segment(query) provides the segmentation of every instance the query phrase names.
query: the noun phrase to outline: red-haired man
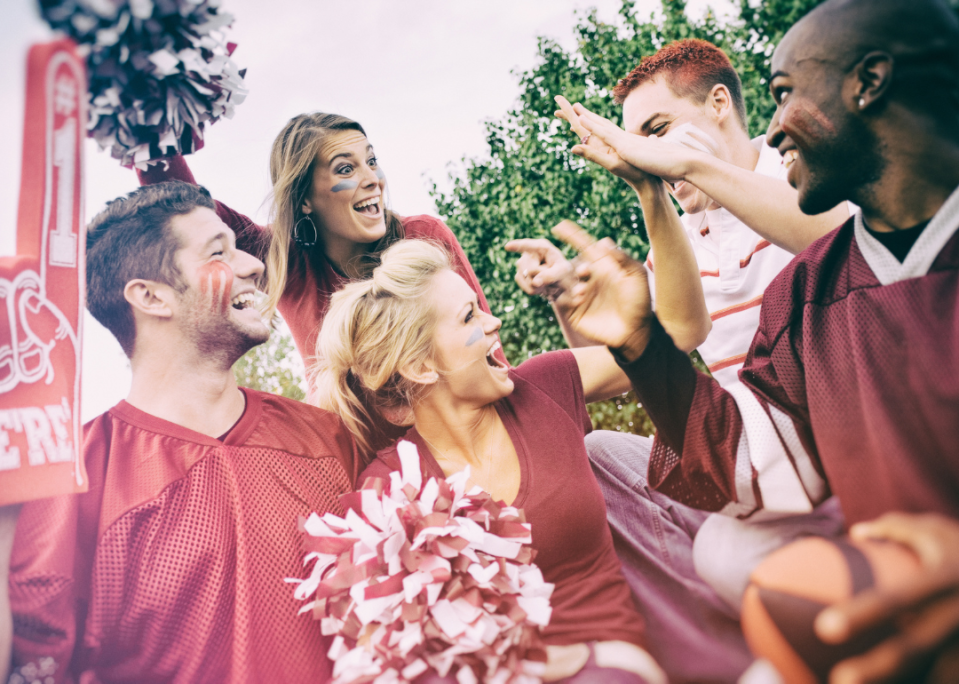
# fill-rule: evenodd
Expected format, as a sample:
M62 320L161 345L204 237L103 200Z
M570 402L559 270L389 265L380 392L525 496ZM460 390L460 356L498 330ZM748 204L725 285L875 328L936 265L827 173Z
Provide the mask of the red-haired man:
M759 325L737 383L726 386L696 372L651 311L644 269L623 254L607 250L582 268L589 282L578 284L570 320L580 331L612 346L658 429L648 480L661 491L695 506L743 517L807 511L834 492L854 537L887 539L911 546L924 567L907 581L887 591L869 590L841 606L822 611L814 629L826 644L891 635L865 655L849 658L830 672L830 682L959 681L959 358L959 96L959 21L945 0L826 0L790 29L773 55L770 90L778 106L767 136L768 143L794 159L787 176L802 210L814 215L848 199L862 210L801 252L765 290ZM657 142L636 136L580 109L582 125L624 160L646 165Z
M657 316L677 346L687 352L697 349L721 386L734 385L758 325L763 291L798 252L850 216L846 203L813 217L799 210L795 190L788 185L783 157L760 138L749 138L741 81L724 52L705 40L678 41L643 59L612 91L617 102L622 104L625 130L647 140L644 158L627 162L581 126L577 110L560 97L561 115L583 139L572 151L597 163L632 185L640 200L651 247L646 264ZM619 433L595 432L586 439L594 470L602 486L619 553L634 592L642 597L651 635L663 635L650 646L673 680L730 679L745 667L749 659L735 623L723 615L738 616L738 606L752 568L768 553L800 534L838 534L843 523L834 499L807 515L760 523L707 515L651 491L646 480L652 440ZM514 248L528 251L519 264L518 283L531 294L560 275L566 262L543 241L523 241ZM666 524L667 533L660 539L649 531ZM561 298L557 303L558 319L565 321ZM684 215L680 218L668 195L680 205ZM692 658L673 657L678 652L697 654ZM692 566L710 585L705 587Z

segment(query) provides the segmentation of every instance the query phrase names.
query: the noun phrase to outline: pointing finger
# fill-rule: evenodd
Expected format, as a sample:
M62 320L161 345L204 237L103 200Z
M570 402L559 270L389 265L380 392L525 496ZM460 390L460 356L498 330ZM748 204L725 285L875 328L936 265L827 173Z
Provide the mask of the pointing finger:
M552 234L557 238L581 252L585 250L596 241L596 240L574 222L569 220L564 220L552 229Z
M541 239L535 239L528 238L522 239L511 240L504 245L504 250L512 252L536 252L543 253L553 246L545 240Z

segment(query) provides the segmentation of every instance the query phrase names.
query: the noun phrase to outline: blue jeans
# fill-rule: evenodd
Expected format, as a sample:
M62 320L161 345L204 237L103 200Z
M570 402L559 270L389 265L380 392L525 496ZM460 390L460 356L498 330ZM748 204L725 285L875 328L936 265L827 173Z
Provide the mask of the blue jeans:
M670 682L735 682L753 660L739 626L738 617L696 573L693 561L693 539L709 513L689 508L649 488L647 476L652 439L609 431L596 431L587 436L586 443L593 470L603 492L614 543L626 577L646 622L647 649L669 676Z

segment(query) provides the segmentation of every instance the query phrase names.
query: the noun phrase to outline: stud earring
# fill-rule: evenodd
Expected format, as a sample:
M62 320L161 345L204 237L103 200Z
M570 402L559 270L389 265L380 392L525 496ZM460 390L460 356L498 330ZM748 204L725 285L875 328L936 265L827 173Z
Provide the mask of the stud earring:
M861 109L865 107L865 99L861 97L859 100L859 108Z

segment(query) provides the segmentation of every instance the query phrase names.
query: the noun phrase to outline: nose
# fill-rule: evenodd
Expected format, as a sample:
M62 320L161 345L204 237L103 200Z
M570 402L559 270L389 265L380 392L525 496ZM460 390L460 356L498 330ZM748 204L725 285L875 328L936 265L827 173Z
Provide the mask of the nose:
M776 148L780 145L783 139L784 135L780 126L781 105L776 107L776 109L767 129L766 136L766 144L771 147Z
M496 332L501 329L502 323L501 319L491 314L484 314L483 328L485 334L491 334Z
M380 178L377 174L377 170L369 165L364 165L360 185L365 188L372 188L379 184Z
M234 253L234 257L231 264L236 277L243 279L258 279L264 274L265 268L264 263L254 256L237 248Z

